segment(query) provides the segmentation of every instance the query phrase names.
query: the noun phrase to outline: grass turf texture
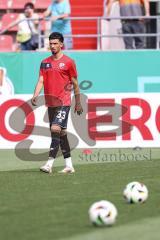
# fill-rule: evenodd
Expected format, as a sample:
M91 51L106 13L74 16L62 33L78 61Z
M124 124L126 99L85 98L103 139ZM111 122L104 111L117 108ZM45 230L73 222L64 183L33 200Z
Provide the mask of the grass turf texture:
M41 173L38 168L43 162L28 162L19 160L14 156L14 151L0 151L0 163L1 167L0 176L0 221L1 231L0 233L1 239L23 240L36 239L40 240L57 239L79 239L88 240L93 239L128 240L139 239L143 240L150 239L159 239L159 223L160 219L159 215L160 207L160 191L159 176L160 162L158 159L158 149L151 154L154 159L147 161L127 161L103 163L81 164L77 161L75 167L77 172L73 175L61 175L56 172L62 168L57 166L54 173L50 175ZM90 225L88 218L88 209L93 202L103 199L109 200L114 203L118 210L118 216L116 225L108 228L95 228ZM145 204L139 205L129 205L125 203L122 196L122 192L127 182L136 181L140 181L147 185L149 192L149 199ZM79 151L74 151L73 157L78 158L80 153ZM57 160L62 165L63 161L61 158Z

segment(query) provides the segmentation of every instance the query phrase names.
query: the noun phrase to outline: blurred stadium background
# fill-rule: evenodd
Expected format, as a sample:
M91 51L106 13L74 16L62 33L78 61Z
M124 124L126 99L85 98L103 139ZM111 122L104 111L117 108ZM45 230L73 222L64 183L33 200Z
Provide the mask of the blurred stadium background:
M106 23L103 18L105 12L105 8L107 0L88 0L87 2L84 0L70 0L71 8L72 30L74 45L73 50L93 50L100 49L104 50L109 49L120 49L124 48L121 37L115 38L102 38L102 35L109 34L117 36L121 34L121 26L119 20L113 20L108 24L112 26L110 32L106 32ZM24 4L29 1L25 0L0 0L0 31L6 30L6 26L10 23L15 19L16 19L17 15L23 11ZM159 1L154 1L150 0L150 8L151 16L157 16L157 18L152 19L147 23L146 30L146 34L157 34L160 28L159 25L159 21L160 5ZM9 29L4 34L0 36L1 45L0 46L0 51L15 51L15 39L17 28L17 26L13 26L15 27ZM51 2L50 0L42 1L44 0L34 0L32 1L35 5L35 10L40 16L44 12ZM150 49L158 48L159 40L158 34L157 37L147 37L146 42L146 48L152 48ZM42 31L42 37L47 37L50 29L50 25L49 21L40 21L40 27ZM118 3L114 3L111 13L111 17L119 17L118 8ZM47 39L44 51L47 50Z

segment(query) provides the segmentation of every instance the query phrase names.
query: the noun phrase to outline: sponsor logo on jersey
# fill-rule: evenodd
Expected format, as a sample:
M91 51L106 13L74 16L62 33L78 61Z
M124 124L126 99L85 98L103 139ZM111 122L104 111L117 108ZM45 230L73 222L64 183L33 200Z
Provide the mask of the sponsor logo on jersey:
M62 69L65 67L65 63L59 63L59 68Z
M48 69L52 68L52 67L51 63L43 63L42 61L40 68L43 69Z

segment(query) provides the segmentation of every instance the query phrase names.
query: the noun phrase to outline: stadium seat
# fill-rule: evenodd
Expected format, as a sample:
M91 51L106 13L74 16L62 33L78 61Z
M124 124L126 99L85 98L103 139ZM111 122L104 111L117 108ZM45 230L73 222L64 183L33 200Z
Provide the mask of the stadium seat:
M2 52L4 52L9 51L7 52L12 51L13 51L13 38L9 35L0 35L0 51Z
M36 0L35 4L35 8L38 9L47 9L49 5L50 5L52 1L50 0Z
M96 49L97 47L97 39L95 38L74 38L73 41L73 48L76 49L80 49L78 50L83 49L87 50L92 49Z
M3 30L11 23L17 19L18 15L17 13L7 13L3 15L2 18L2 30ZM15 27L9 29L9 31L17 31L17 26L13 26Z
M86 20L88 21L80 20L72 20L72 29L74 30L74 34L97 34L97 22L93 20Z
M75 0L70 0L71 6L71 15L74 16L83 16L87 17L92 16L90 17L97 16L102 16L103 14L103 0Z
M23 9L25 4L25 3L29 2L33 2L34 1L22 0L12 0L11 9Z
M103 0L75 0L70 0L71 6L71 16L74 17L95 17L102 16L103 14ZM75 34L97 34L97 21L95 20L72 20L72 33ZM97 39L95 38L91 38L86 37L82 38L74 38L73 41L74 45L74 49L96 49L97 47Z
M73 4L72 9L72 16L79 16L83 17L81 16L87 17L102 16L102 12L103 13L101 5L89 5L85 7L83 5L75 6Z
M8 1L6 0L0 0L0 10L4 10L8 9Z

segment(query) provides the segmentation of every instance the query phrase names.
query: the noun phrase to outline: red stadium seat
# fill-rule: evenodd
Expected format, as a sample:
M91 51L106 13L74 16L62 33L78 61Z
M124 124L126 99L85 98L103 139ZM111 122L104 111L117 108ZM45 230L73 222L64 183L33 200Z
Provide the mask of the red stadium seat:
M70 0L71 8L71 16L73 17L77 16L82 17L93 17L102 16L103 14L103 1L105 0ZM97 21L95 20L72 20L72 33L75 34L97 34ZM89 37L85 37L83 38L74 38L73 41L74 45L74 49L96 49L97 47L97 39L92 37L88 38Z
M0 9L2 10L4 10L8 9L8 1L4 0L0 0Z
M13 51L13 38L9 35L0 35L0 51L3 52L9 51Z
M11 23L17 19L18 15L17 13L7 13L3 15L2 18L2 30L3 30ZM17 31L17 26L13 26L15 27L9 29L9 31Z
M87 50L92 49L96 49L97 47L97 39L95 38L75 38L74 37L73 42L74 49L83 49Z
M25 4L25 3L29 2L33 2L32 1L24 0L12 0L11 10L12 9L23 9Z
M35 8L38 9L47 9L50 4L51 4L52 0L36 0L35 4Z

